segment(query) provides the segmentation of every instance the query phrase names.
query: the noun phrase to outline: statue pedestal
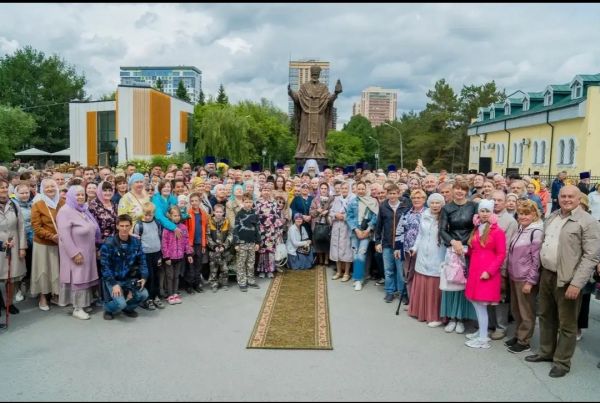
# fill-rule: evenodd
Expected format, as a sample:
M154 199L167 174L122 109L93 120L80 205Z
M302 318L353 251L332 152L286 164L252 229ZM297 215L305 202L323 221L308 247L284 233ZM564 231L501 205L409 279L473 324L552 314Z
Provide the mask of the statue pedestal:
M317 163L319 167L320 172L322 172L324 168L323 167L328 164L327 163L327 159L325 158L295 158L296 162L296 167L304 166L307 160L314 159Z

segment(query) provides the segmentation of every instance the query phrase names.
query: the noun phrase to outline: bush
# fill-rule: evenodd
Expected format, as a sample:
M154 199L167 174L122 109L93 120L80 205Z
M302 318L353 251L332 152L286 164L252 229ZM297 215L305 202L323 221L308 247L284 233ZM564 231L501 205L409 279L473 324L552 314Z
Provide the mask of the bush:
M125 169L128 163L135 165L137 171L142 173L149 172L153 166L160 166L164 172L170 164L176 164L180 169L184 162L192 162L192 157L186 152L182 153L174 154L170 156L160 155L155 155L150 158L150 160L138 159L129 160L127 163L121 164L117 167Z

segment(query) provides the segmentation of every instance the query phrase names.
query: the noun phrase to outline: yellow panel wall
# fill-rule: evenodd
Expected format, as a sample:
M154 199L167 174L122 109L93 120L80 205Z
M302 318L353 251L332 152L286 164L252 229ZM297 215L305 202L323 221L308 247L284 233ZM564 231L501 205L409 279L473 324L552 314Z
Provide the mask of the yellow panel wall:
M153 90L150 94L150 117L149 121L150 143L150 153L153 155L165 155L167 152L167 144L170 140L171 104L171 100L169 96Z
M87 152L87 165L97 165L98 161L97 142L97 112L93 111L86 113Z

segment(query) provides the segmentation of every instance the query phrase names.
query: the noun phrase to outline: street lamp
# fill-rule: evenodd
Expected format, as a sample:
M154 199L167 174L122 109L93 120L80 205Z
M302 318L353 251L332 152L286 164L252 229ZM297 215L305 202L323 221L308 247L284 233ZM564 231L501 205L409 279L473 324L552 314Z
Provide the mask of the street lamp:
M380 150L380 145L379 141L374 138L375 137L369 136L369 138L376 142L378 147L378 150L376 154L375 153L376 165L376 169L379 169Z
M403 163L403 144L402 135L401 131L397 128L393 126L386 122L383 122L383 124L390 127L398 132L400 136L400 149L401 157L400 155L401 161L401 166L402 170L404 168Z

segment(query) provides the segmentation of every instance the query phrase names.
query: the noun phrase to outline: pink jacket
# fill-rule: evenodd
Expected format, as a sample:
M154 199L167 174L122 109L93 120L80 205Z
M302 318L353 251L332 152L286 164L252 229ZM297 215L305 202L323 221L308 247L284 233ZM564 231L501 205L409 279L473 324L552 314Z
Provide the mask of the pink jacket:
M502 229L495 222L491 225L487 243L481 247L479 231L476 226L475 233L472 239L471 245L468 249L468 254L470 257L468 276L465 288L465 295L468 300L476 302L499 302L501 298L501 274L500 270L504 260L506 251L506 244L505 235ZM490 275L490 279L484 280L480 279L481 275L485 270Z
M187 228L182 222L176 225L182 231L182 236L179 240L175 237L175 233L165 228L163 231L161 246L163 258L164 260L177 259L183 259L186 254L191 255L193 254L193 250L189 243L189 237Z

